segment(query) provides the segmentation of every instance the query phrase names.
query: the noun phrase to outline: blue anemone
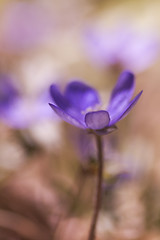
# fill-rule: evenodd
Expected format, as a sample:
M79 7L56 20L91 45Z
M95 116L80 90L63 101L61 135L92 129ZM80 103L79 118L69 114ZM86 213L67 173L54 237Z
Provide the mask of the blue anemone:
M134 92L135 84L134 75L128 71L124 71L120 76L111 94L108 108L104 110L92 111L88 110L89 108L94 110L95 106L100 103L100 99L97 91L93 88L80 81L74 81L69 83L66 88L63 95L55 84L51 85L50 90L54 103L49 103L53 110L65 121L71 124L81 128L90 130L100 134L107 134L115 128L115 124L126 116L137 102L143 92L141 90L136 97L131 100L132 96Z

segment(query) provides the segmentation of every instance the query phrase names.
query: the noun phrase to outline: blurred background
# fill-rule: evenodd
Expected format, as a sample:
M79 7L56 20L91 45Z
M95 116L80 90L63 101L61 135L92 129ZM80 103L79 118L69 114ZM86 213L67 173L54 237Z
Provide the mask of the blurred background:
M156 0L111 0L71 0L67 1L59 0L50 1L42 0L0 0L0 166L0 239L7 240L86 240L93 210L97 165L94 138L62 121L55 115L48 105L51 101L49 91L50 84L55 83L59 84L63 89L68 81L79 79L96 88L101 95L103 107L107 106L108 99L120 73L124 70L130 70L136 75L136 94L143 89L143 94L137 105L125 119L118 124L118 130L104 138L104 154L103 201L97 228L97 240L160 240L160 152L159 148L160 136L159 117L160 89L160 1Z

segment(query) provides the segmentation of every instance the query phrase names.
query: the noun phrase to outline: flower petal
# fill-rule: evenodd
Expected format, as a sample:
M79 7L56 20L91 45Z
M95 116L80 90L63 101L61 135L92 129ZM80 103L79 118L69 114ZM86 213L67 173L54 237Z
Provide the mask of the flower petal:
M125 107L125 111L124 109L117 117L112 120L111 121L109 124L110 126L115 124L115 123L119 121L128 115L128 114L137 102L139 99L143 91L142 91L131 101L130 102L126 108Z
M65 93L65 97L70 103L74 108L82 111L87 109L88 107L92 107L99 103L99 97L97 91L93 88L90 87L82 82L78 81L74 81L70 83L69 83L67 87L66 88Z
M67 99L61 94L59 90L55 84L52 84L50 87L50 91L51 97L52 97L55 104L60 108L64 110L65 110L69 107L69 103Z
M88 112L85 116L85 120L86 126L90 129L96 130L101 129L102 129L108 126L110 119L108 112L103 110L99 110L101 111L92 112Z
M22 129L26 128L32 124L34 122L35 118L35 111L33 111L32 106L29 106L26 101L22 98L20 98L13 102L13 104L3 109L2 113L1 111L1 116L0 116L3 122L9 126L16 129Z
M12 80L10 76L6 75L0 74L0 107L1 111L7 107L12 106L13 104L20 96L18 89Z
M50 103L49 104L56 114L65 121L71 124L72 125L73 125L80 128L85 128L85 124L84 123L79 121L79 120L74 118L74 117L71 116L67 113L58 107Z
M134 90L134 76L131 72L125 71L120 75L120 76L116 85L112 92L112 93L107 111L109 112L111 119L111 120L115 118L125 109L129 102L133 94Z
M74 119L78 119L82 121L84 120L84 116L79 109L73 106L72 105L67 97L62 95L56 85L52 84L54 85L51 85L50 90L51 98L52 96L55 105L56 105L63 111L67 114L74 118ZM75 100L76 102L76 97Z

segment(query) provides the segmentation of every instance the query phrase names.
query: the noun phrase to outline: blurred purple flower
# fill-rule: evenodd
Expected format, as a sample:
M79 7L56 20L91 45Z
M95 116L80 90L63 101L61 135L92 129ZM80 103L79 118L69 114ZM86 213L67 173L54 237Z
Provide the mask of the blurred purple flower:
M30 102L29 99L25 99L23 95L20 92L20 91L11 77L7 75L2 75L1 73L0 78L0 118L3 122L11 127L19 129L20 128L26 128L32 124L34 124L43 119L53 117L53 115L46 106L48 105L46 105L50 99L50 97L48 93L43 94L39 97Z
M74 81L68 84L63 95L61 94L59 90L55 84L51 85L50 89L51 95L54 101L54 104L49 103L53 110L65 121L71 124L83 129L87 129L95 132L98 134L107 134L111 131L115 129L115 124L122 119L127 115L138 100L142 93L142 91L133 99L131 100L134 90L135 85L134 76L131 72L124 71L120 76L112 92L107 110L90 111L87 109L91 108L93 109L96 105L100 103L98 92L84 83L79 81Z
M1 75L0 78L0 112L2 113L6 108L10 107L10 105L14 104L14 103L18 97L19 95L17 90L13 83L11 83L9 77L5 75Z
M51 16L51 14L45 9L43 5L34 3L31 1L19 2L9 3L4 10L3 14L1 18L2 29L0 33L0 48L3 52L3 50L14 51L20 51L27 50L30 48L36 47L44 42L51 35L53 27Z
M113 30L109 31L109 30L104 32L100 31L89 30L86 35L85 41L87 49L86 50L93 61L94 61L101 66L108 66L119 65L123 68L132 69L130 70L138 72L144 70L150 66L156 58L158 51L158 40L155 36L147 34L142 34L136 33L133 29L124 27L122 28L117 28Z

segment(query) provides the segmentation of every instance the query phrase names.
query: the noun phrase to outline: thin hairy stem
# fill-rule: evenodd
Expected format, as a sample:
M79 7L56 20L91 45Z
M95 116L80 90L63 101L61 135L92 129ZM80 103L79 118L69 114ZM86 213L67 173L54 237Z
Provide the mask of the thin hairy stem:
M102 184L103 166L103 155L102 144L102 140L101 136L94 135L96 136L96 140L98 155L98 173L97 180L96 197L94 211L93 215L89 232L89 235L88 240L94 240L95 238L96 226L98 218L99 212L101 206L102 190Z

